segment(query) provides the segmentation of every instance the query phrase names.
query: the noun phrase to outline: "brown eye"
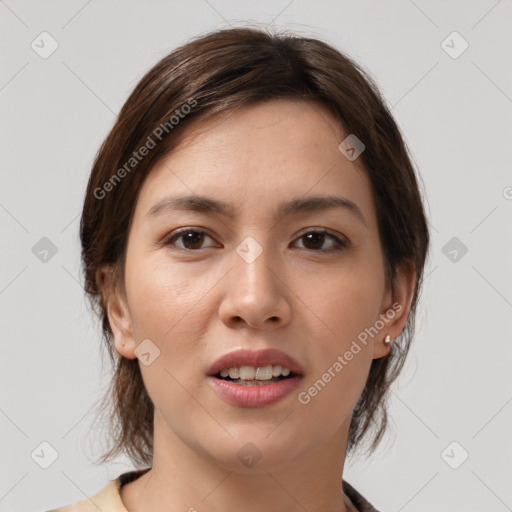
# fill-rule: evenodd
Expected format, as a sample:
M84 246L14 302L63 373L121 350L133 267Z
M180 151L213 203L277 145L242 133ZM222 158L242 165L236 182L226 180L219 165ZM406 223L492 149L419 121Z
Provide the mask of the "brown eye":
M327 252L341 250L349 246L339 238L332 234L324 230L312 230L300 236L297 240L302 240L304 249L316 252ZM187 228L173 234L164 241L164 245L169 246L175 246L180 249L192 251L202 249L206 238L213 240L208 234L203 231ZM175 243L178 241L182 243Z
M182 242L178 247L185 250L194 250L201 249L204 242L205 238L211 238L209 235L202 231L194 230L190 229L186 229L176 233L164 242L165 245L174 245L175 240L178 240Z
M340 250L347 247L347 244L340 240L338 237L323 230L318 230L314 231L310 231L300 236L298 240L304 240L304 248L310 250L318 252L327 252L330 250ZM322 251L322 245L323 247L326 240L331 240L330 247L324 248Z

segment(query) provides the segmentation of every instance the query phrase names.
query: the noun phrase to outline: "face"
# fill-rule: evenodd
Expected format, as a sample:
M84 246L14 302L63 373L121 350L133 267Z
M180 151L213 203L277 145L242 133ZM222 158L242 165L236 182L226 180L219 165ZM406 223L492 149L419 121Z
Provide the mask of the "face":
M140 190L128 239L125 273L125 293L108 307L117 349L124 357L138 358L145 385L155 407L155 435L186 447L223 467L244 471L238 451L250 441L263 456L257 467L261 471L293 464L308 454L318 453L328 444L339 447L348 434L351 412L365 385L372 359L386 356L390 348L382 342L387 333L396 338L404 325L406 313L392 307L405 296L392 296L385 284L384 265L370 183L359 159L350 162L337 147L348 136L324 108L304 101L278 100L247 107L222 119L189 127L179 147L153 167ZM269 348L280 350L301 364L302 371L293 390L276 402L249 406L230 402L213 387L208 371L217 358L237 349L261 350ZM225 209L198 208L200 196L225 205ZM308 202L312 197L339 198L336 205ZM185 196L196 198L196 209L188 202L177 204L167 199ZM282 206L298 199L307 200L285 210Z

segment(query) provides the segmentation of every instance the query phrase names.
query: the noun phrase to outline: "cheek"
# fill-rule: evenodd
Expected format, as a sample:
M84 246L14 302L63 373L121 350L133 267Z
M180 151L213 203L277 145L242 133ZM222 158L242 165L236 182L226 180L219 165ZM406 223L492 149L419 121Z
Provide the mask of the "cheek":
M329 418L325 418L325 411L331 408L331 428L336 429L340 422L349 414L364 389L373 357L373 340L367 333L379 318L382 296L384 289L383 271L377 266L371 267L362 258L350 265L350 272L346 267L332 273L329 279L322 279L322 288L315 288L315 295L309 294L309 302L317 317L310 326L311 333L316 332L315 350L310 359L315 361L314 370L301 389L304 393L299 401L309 409L313 418L323 416L328 423Z
M314 369L306 379L297 396L298 410L303 419L301 423L304 434L314 440L318 432L318 423L322 424L323 438L328 438L343 428L348 428L347 423L367 381L372 359L372 344L359 343L353 333L358 333L361 320L350 316L338 315L339 322L335 325L336 335L326 336L317 341Z
M171 264L161 258L148 258L144 261L135 255L126 263L126 279L127 293L130 298L130 305L133 322L134 334L140 337L153 337L157 340L162 341L170 335L175 324L185 317L186 313L198 300L200 296L200 287L194 285L194 281L190 277L173 269Z
M379 316L385 289L383 270L376 264L372 265L364 261L364 257L355 257L343 267L330 270L329 275L322 277L320 287L313 277L309 283L304 283L305 287L309 290L308 294L303 294L305 303L308 304L322 322L322 332L331 335L326 338L331 339L341 349L343 343L355 338L365 329L373 325Z
M213 315L210 297L206 292L216 284L215 276L199 276L196 268L183 271L183 265L179 268L168 261L164 254L158 254L153 258L148 258L144 261L133 256L131 261L127 261L127 293L130 298L130 306L133 323L133 336L137 345L144 339L150 339L159 350L159 357L148 367L141 365L141 371L148 380L148 388L158 388L158 378L162 378L173 388L169 373L180 382L188 380L188 373L203 370L199 365L201 361L196 357L201 348L201 341ZM154 387L151 383L152 379L156 379Z
M184 410L190 406L190 396L185 390L191 387L189 375L199 369L193 356L197 351L198 339L201 335L199 322L206 302L200 301L205 288L186 273L177 271L165 258L156 258L136 259L134 255L126 265L126 283L133 323L133 336L137 345L143 340L148 339L155 343L158 355L150 365L139 364L146 389L157 409L162 411L167 419L171 416L173 411Z

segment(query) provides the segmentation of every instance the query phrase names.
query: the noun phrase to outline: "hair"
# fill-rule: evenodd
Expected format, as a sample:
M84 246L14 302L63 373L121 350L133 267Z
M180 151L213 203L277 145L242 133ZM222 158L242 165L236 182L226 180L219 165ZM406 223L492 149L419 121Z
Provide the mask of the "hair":
M168 54L143 76L123 106L111 130L96 155L86 190L80 226L85 291L94 310L102 322L103 337L114 371L108 390L98 412L108 414L108 450L99 460L104 463L120 454L126 454L136 466L152 464L154 406L145 388L137 359L121 357L114 348L107 310L108 298L112 290L124 290L124 268L128 236L139 192L146 177L156 162L177 147L179 136L187 126L247 106L270 100L287 99L311 100L325 107L348 133L355 134L366 146L359 158L370 181L376 210L387 285L392 287L400 268L412 271L416 279L410 311L404 328L394 343L389 356L373 360L364 389L352 413L347 450L348 454L368 440L370 454L382 438L387 422L386 406L391 384L402 369L413 336L416 311L429 244L429 232L415 171L402 136L374 81L356 62L322 40L285 33L277 34L254 28L233 28L212 32L192 40ZM109 269L111 278L105 278L100 269Z

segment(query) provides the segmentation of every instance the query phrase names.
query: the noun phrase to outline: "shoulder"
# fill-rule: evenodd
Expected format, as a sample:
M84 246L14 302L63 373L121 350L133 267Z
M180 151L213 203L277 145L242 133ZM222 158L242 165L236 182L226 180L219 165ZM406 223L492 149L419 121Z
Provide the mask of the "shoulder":
M151 469L151 467L127 472L122 474L116 480L110 480L106 486L98 492L92 496L69 505L53 509L45 512L98 512L98 510L107 512L128 512L125 507L121 499L120 488L124 485L138 478Z
M101 490L92 496L76 502L75 503L47 511L48 512L98 512L98 510L107 510L110 512L127 512L120 498L119 490L119 481L118 480L112 480Z

